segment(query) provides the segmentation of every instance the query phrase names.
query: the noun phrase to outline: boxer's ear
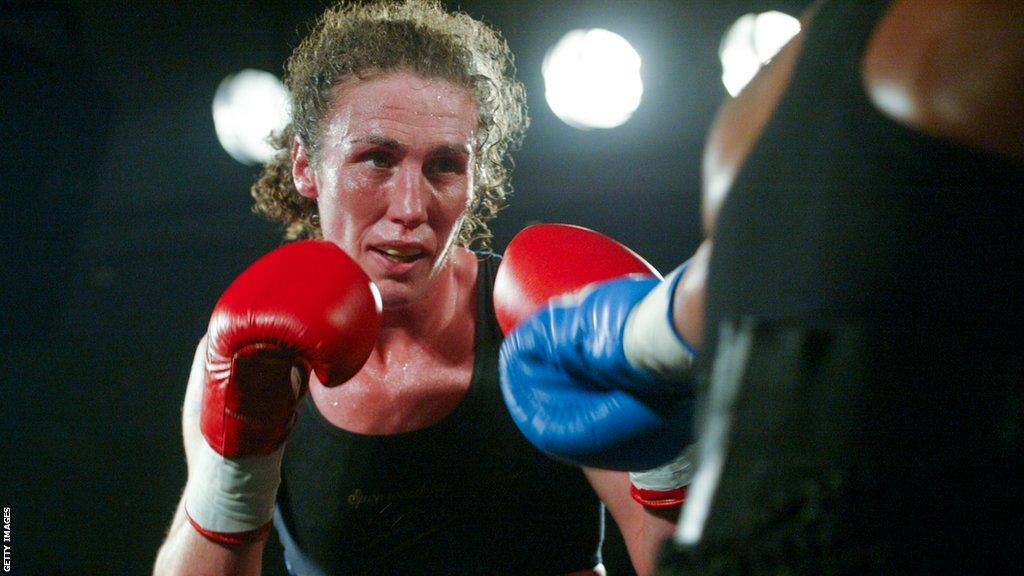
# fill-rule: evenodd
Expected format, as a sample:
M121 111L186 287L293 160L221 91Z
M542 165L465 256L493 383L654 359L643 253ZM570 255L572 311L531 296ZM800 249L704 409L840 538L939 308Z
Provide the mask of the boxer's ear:
M292 161L292 175L294 184L299 194L307 198L316 199L318 195L314 168L311 162L307 148L297 136L293 140L291 153Z

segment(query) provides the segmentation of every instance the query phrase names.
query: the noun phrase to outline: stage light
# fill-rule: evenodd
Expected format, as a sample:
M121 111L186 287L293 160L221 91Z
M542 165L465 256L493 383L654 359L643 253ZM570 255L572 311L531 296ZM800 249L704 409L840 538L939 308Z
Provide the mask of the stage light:
M216 91L213 102L213 115L216 134L222 146L235 160L246 164L263 163L272 156L273 150L267 139L271 132L283 129L286 125L289 117L287 92L281 81L274 75L263 71L246 69L224 78Z
M719 50L719 55L722 66L722 80L728 92L733 96L737 96L763 66L767 64L788 41L800 31L799 20L782 12L771 11L758 14L746 14L738 19L727 31L723 37Z
M546 54L542 67L546 99L553 113L568 125L581 129L600 128L612 128L625 123L639 106L643 90L643 86L640 74L641 58L629 42L617 34L604 29L572 30L564 36Z

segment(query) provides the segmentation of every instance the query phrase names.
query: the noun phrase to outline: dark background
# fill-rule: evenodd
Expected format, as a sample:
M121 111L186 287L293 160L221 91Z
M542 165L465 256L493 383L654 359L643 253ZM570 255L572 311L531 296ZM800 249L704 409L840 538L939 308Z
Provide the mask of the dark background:
M210 101L220 80L245 67L281 73L283 62L323 3L307 0L270 2L220 0L197 3L0 2L0 112L2 116L2 349L0 400L0 506L11 508L13 571L18 574L148 574L186 478L179 429L180 405L193 350L218 294L249 262L280 243L279 228L251 214L248 190L259 169L237 163L222 150L213 131ZM723 97L717 50L722 33L742 13L775 9L798 15L806 1L700 1L449 2L503 30L516 56L520 78L527 86L533 125L517 158L512 204L493 225L499 252L518 229L534 221L565 222L596 228L624 242L667 273L699 244L699 175L701 142ZM571 28L604 27L625 36L643 57L644 100L631 121L614 130L578 131L556 120L544 100L540 67L545 51ZM614 535L606 551L611 574L629 573ZM276 561L265 572L279 573Z

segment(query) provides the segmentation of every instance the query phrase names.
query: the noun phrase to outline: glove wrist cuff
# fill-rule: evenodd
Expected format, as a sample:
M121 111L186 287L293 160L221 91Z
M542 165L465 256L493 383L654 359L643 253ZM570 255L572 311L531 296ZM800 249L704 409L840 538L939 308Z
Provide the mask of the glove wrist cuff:
M228 458L219 454L203 441L198 453L191 457L189 478L185 493L185 510L191 524L202 534L218 542L251 541L260 537L260 531L266 529L272 521L277 491L281 481L280 465L284 450L283 446L269 455L240 458Z
M248 543L255 543L265 540L268 536L273 524L272 520L253 530L242 532L227 533L208 530L202 526L186 511L186 517L191 526L202 536L216 543L228 545L238 545Z
M634 500L646 507L661 508L681 505L686 498L687 488L691 480L695 468L694 463L696 455L696 444L691 444L672 460L658 467L648 470L629 473L630 483L630 493Z
M630 484L630 493L633 499L644 507L651 508L668 508L681 506L685 501L688 489L685 486L666 490L654 490L639 488L634 484Z

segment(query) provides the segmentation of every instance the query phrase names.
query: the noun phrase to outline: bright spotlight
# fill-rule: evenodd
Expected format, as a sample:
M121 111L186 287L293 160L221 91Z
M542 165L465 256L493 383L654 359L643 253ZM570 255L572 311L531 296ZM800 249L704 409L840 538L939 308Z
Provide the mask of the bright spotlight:
M732 96L736 96L758 72L760 68L768 63L788 41L800 31L800 20L775 10L758 14L746 14L738 19L726 32L720 45L719 54L723 69L722 78L725 87Z
M641 58L629 42L617 34L603 29L572 30L546 53L542 68L545 85L545 97L554 114L567 124L580 129L599 128L612 128L625 123L639 106L643 90L640 72Z
M216 91L213 102L213 116L217 137L223 148L237 161L247 164L261 163L270 159L274 151L267 139L271 132L283 129L287 124L289 116L287 91L280 80L272 74L260 70L246 69L224 78Z

